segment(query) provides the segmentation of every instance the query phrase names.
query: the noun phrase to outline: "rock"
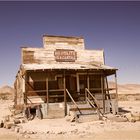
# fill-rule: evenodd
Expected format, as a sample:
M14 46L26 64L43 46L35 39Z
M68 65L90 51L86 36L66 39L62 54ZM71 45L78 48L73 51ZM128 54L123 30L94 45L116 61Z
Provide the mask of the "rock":
M15 131L15 127L17 126L13 125L11 128L11 131Z
M0 124L0 128L3 128L4 126L4 124L3 119Z
M22 129L19 129L19 133L22 134L26 134L26 131Z
M27 139L31 137L28 135L24 135L24 139L25 138Z
M24 119L20 119L20 123L25 123L27 121Z
M14 122L5 122L4 125L6 129L10 129L14 124Z
M25 133L30 134L34 134L34 132L32 131L28 131Z
M130 118L132 117L131 113L126 113L124 116L129 119Z
M71 133L76 134L78 131L78 129L75 129L71 131Z
M135 121L140 121L140 112L132 112L131 116L132 116Z
M17 124L21 123L20 122L20 120L18 119L14 119L14 123Z
M23 109L19 110L18 109L14 111L14 115L16 115L21 114L23 110L21 110Z
M71 120L71 116L67 115L65 118L66 121L70 121Z
M19 127L15 127L15 132L18 133L20 129Z
M125 116L129 122L133 122L140 121L140 113L138 112L133 112L125 114Z
M56 134L63 134L63 132L59 132Z
M8 115L6 116L4 116L4 122L6 122L10 121L10 116Z
M128 119L130 120L129 121L134 123L135 122L137 121L132 117Z
M50 132L51 131L47 131L46 134L49 134Z

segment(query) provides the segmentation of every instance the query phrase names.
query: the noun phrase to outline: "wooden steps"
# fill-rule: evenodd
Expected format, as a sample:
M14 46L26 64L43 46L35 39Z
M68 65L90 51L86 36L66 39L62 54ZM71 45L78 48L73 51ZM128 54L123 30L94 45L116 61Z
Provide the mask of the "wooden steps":
M67 108L68 106L68 114L72 114L70 113L74 114L72 113L79 115L95 114L97 114L97 108L90 107L92 106L88 103L82 103L76 102L78 107L78 108L75 106L68 103ZM80 109L80 113L79 111Z

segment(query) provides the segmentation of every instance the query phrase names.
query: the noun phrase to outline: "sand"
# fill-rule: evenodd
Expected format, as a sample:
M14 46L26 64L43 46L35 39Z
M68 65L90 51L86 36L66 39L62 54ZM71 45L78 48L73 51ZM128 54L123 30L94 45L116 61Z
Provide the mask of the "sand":
M80 123L66 121L66 119L65 118L57 119L46 119L40 120L36 118L34 120L30 121L27 123L19 124L23 131L25 131L29 133L25 135L11 131L11 129L8 129L0 128L0 140L53 140L65 140L65 139L69 140L73 139L77 140L139 140L140 138L140 122L117 122L112 120L100 121L96 121ZM119 106L122 110L134 112L132 111L139 111L140 113L140 101L121 101L120 103L119 101ZM1 99L0 104L1 102L0 113L0 119L4 118L1 116L6 115L8 115L10 112L8 108L8 106L12 105L12 101L8 100L9 101L2 101ZM30 133L34 132L36 134L30 134Z

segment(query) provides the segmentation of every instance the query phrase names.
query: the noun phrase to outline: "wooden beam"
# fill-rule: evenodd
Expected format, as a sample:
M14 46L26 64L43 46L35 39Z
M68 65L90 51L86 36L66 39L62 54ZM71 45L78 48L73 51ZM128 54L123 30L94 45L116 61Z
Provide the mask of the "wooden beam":
M118 102L118 92L117 79L117 75L115 71L115 82L116 94L116 99Z
M27 98L28 88L27 84L28 86L28 82L29 78L28 73L26 73L25 78L25 87L24 98L24 102L26 106L27 104Z
M89 83L90 85L89 81L90 83L89 78L89 76L87 72L87 88L89 89L90 88Z
M64 85L64 104L65 110L64 108L65 112L65 117L67 114L67 105L66 92L66 83L65 70L64 71L63 75Z
M107 76L105 77L106 89L108 99L110 99L109 91L110 89L111 91L111 87L109 90L108 80L107 81ZM113 88L112 87L112 89L113 89Z
M79 79L79 74L77 72L76 76L77 86L77 92L79 93L80 92Z
M48 84L48 77L46 77L46 93L47 105L47 114L49 110L49 97Z
M103 114L105 114L105 104L104 91L104 79L103 81L104 76L102 74L101 77L101 89L103 102Z
M89 76L87 72L87 85L88 91L90 87L89 86ZM89 98L89 93L87 97ZM85 100L86 100L86 99L85 98Z

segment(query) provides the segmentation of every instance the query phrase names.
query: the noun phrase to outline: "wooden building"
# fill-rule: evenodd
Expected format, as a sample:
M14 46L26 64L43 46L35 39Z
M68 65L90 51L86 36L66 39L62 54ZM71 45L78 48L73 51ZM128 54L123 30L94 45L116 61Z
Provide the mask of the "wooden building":
M84 39L81 37L54 36L48 35L43 35L43 48L22 48L21 52L22 62L19 70L16 77L15 84L16 93L15 96L15 109L22 105L24 109L27 109L31 113L37 113L39 108L43 118L50 118L63 117L70 114L72 112L76 112L80 114L89 113L93 113L97 112L102 114L111 113L111 112L115 114L118 112L117 99L117 85L116 68L109 67L104 64L104 50L89 50L85 49ZM107 77L113 75L115 87L109 88Z

